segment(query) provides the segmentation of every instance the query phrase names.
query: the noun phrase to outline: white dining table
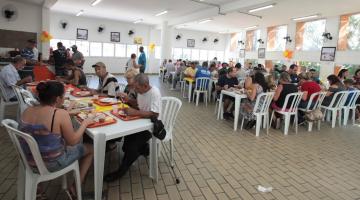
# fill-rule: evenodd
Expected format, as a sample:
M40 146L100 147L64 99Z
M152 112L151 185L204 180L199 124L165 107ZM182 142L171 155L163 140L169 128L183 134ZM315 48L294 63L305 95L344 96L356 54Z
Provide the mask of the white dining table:
M218 121L219 119L223 119L223 96L225 95L230 96L235 98L235 106L234 123L234 131L236 131L237 130L239 115L241 99L243 99L247 97L245 94L240 94L233 91L226 90L222 90L220 94L219 104L217 117Z
M100 127L92 128L87 128L86 133L93 139L94 151L94 180L95 200L100 200L102 196L103 181L104 173L105 152L106 146L106 141L122 137L143 131L149 130L148 131L152 132L153 127L153 123L148 119L139 119L127 121L124 121L114 116L108 111L105 113L113 117L117 120L115 124L108 125ZM150 147L149 164L149 177L158 182L158 160L157 137L152 136ZM70 100L80 99L69 95Z

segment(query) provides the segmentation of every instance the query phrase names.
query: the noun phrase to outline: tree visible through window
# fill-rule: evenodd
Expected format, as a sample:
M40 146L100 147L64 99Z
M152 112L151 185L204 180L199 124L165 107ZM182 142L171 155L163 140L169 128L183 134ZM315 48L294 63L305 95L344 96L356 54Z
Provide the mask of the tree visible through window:
M348 48L351 50L360 50L360 14L356 14L349 17L349 24L347 32L348 32L347 39L348 44Z
M307 22L304 24L303 43L302 50L306 51L307 50L320 50L323 45L323 39L322 35L325 31L326 20L318 20L316 21Z

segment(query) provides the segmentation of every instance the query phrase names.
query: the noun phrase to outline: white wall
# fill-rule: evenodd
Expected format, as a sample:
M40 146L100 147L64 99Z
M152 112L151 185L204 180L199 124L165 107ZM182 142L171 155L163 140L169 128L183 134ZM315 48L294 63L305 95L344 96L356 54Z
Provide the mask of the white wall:
M150 26L146 25L128 23L104 19L85 17L79 17L55 12L51 12L50 19L50 32L55 39L63 39L76 40L76 34L77 28L88 29L88 42L110 42L110 32L120 32L120 44L133 44L133 37L142 37L143 41L143 45L147 45L151 42L155 42L155 45L160 45L160 31L154 29ZM99 61L104 62L107 66L109 71L113 73L123 73L128 58L104 57L85 57L86 60L84 70L87 74L93 72L91 65ZM147 56L149 56L146 72L151 73L156 73L159 65L159 60L155 59L153 54ZM65 30L60 27L60 20L66 20L69 22L67 27ZM105 30L100 33L97 30L100 25L105 25ZM132 37L128 36L129 30L133 30L136 32Z

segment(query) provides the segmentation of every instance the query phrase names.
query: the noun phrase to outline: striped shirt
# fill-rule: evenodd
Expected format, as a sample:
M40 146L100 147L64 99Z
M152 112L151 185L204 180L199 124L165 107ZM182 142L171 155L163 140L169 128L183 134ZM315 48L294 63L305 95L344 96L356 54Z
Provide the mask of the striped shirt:
M99 78L99 83L98 90L102 93L106 94L109 96L115 97L117 92L119 91L119 87L118 82L115 76L109 73L107 73L106 77L103 79Z

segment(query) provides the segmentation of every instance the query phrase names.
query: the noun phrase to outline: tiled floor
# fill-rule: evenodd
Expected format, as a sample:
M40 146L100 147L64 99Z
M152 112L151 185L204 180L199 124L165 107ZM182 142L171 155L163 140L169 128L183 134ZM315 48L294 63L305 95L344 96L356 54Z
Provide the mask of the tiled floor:
M164 160L160 157L160 178L157 184L148 178L147 163L143 157L139 159L124 178L111 184L103 184L107 191L109 200L120 199L182 199L186 200L195 199L243 199L247 200L254 199L360 199L360 126L351 126L331 129L328 124L322 124L321 131L306 132L305 127L300 127L298 135L291 131L289 136L284 136L280 131L271 129L268 137L263 131L258 139L254 135L254 131L234 132L232 128L233 122L215 120L213 103L206 107L203 103L197 107L183 98L183 106L178 116L175 129L176 161L178 168L175 172L180 178L180 184L176 185ZM2 127L0 133L0 199L16 199L16 192L17 158L6 132ZM60 181L56 180L45 185L47 195L51 199L67 199L61 190ZM179 91L169 91L169 85L161 86L157 77L152 77L151 82L160 87L163 95L180 97ZM115 153L107 155L106 172L117 167L118 163L118 157ZM83 190L91 192L93 185L93 177L90 173ZM258 185L274 187L271 193L262 193L257 190ZM14 107L9 117L14 117Z

